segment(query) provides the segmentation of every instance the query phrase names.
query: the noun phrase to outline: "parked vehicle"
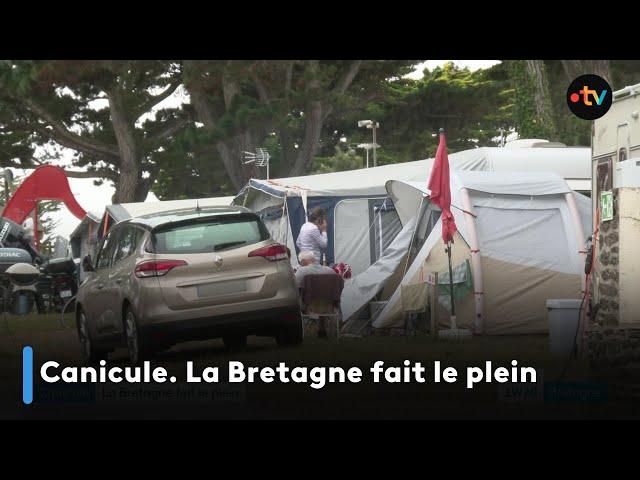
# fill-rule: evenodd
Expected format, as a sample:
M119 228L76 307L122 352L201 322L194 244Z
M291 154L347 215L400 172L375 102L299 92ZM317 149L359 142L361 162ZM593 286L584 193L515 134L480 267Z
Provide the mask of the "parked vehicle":
M242 207L219 207L208 209L190 209L156 214L128 220L115 225L102 240L95 262L88 255L82 262L87 276L79 287L76 302L76 314L79 338L85 360L94 362L106 356L109 351L119 346L127 346L132 363L136 363L156 352L183 341L222 337L227 348L240 348L244 346L248 335L274 336L280 345L297 345L303 337L298 298L287 248L274 241L257 215Z
M38 289L46 311L73 312L73 298L77 292L77 268L75 263L71 257L46 260L40 268L42 275L38 283Z
M40 275L37 265L42 262L42 258L33 247L30 236L22 226L7 218L0 216L0 290L1 294L0 311L20 315L28 314L36 305L39 314L43 312L43 307L37 286Z
M26 250L18 248L0 248L0 290L1 294L0 311L17 315L23 315L31 312L35 304L39 313L43 313L43 307L37 286L40 275L39 269L33 264L30 254Z

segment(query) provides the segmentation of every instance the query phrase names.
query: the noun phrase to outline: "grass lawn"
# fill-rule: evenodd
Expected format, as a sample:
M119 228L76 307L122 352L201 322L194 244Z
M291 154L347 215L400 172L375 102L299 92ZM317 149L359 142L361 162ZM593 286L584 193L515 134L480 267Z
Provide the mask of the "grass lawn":
M0 331L4 334L27 334L30 332L42 332L59 331L74 326L74 317L73 313L67 313L63 316L59 313L39 314L35 313L31 313L23 316L9 315L0 315Z

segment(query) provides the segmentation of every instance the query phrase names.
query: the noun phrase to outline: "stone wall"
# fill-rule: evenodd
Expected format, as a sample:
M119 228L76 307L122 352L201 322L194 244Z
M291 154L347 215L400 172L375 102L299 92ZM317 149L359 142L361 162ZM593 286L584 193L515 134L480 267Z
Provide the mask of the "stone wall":
M623 291L622 278L628 283L637 284L637 278L629 275L632 271L628 262L637 262L635 246L640 239L633 228L629 228L630 222L638 222L639 213L636 199L628 194L640 195L636 189L614 190L614 219L601 223L598 239L598 261L595 266L592 285L593 291L593 303L598 305L597 313L586 331L586 345L587 353L593 367L601 370L640 364L640 323L627 311L626 316L621 314L625 306L629 310L628 304L633 300L633 288L629 291ZM620 274L620 264L621 253L626 256L622 263L625 270ZM620 197L624 197L624 209L619 208ZM619 241L622 236L624 252ZM633 255L629 255L628 249Z
M611 221L601 222L597 241L598 257L594 269L592 289L596 295L595 301L599 306L594 321L603 326L617 326L619 321L619 221L618 194L615 190L613 195L614 203L614 217Z
M588 357L591 363L592 367L600 369L605 368L620 367L636 363L640 363L640 328L616 327L593 327L586 332L586 342Z

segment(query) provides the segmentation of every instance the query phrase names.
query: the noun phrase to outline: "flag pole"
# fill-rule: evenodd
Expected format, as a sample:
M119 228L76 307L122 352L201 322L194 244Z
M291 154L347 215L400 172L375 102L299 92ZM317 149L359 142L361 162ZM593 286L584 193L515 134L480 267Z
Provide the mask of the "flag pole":
M457 329L455 308L454 294L453 273L452 266L451 247L452 243L448 241L445 250L447 254L448 258L449 279L451 308L451 329ZM444 128L440 128L439 132L441 138L444 133Z
M457 329L455 308L454 295L453 277L452 268L451 247L451 243L449 242L445 250L448 255L448 264L450 280L450 289L451 311L451 329Z

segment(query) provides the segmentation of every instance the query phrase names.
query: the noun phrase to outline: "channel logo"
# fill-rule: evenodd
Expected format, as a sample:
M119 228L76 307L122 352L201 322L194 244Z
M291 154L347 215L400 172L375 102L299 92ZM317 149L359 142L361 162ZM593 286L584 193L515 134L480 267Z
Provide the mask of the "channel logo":
M610 86L606 80L598 75L589 74L580 76L573 80L567 90L567 104L572 113L578 117L585 120L594 120L599 118L606 114L610 108L612 103L612 91Z

